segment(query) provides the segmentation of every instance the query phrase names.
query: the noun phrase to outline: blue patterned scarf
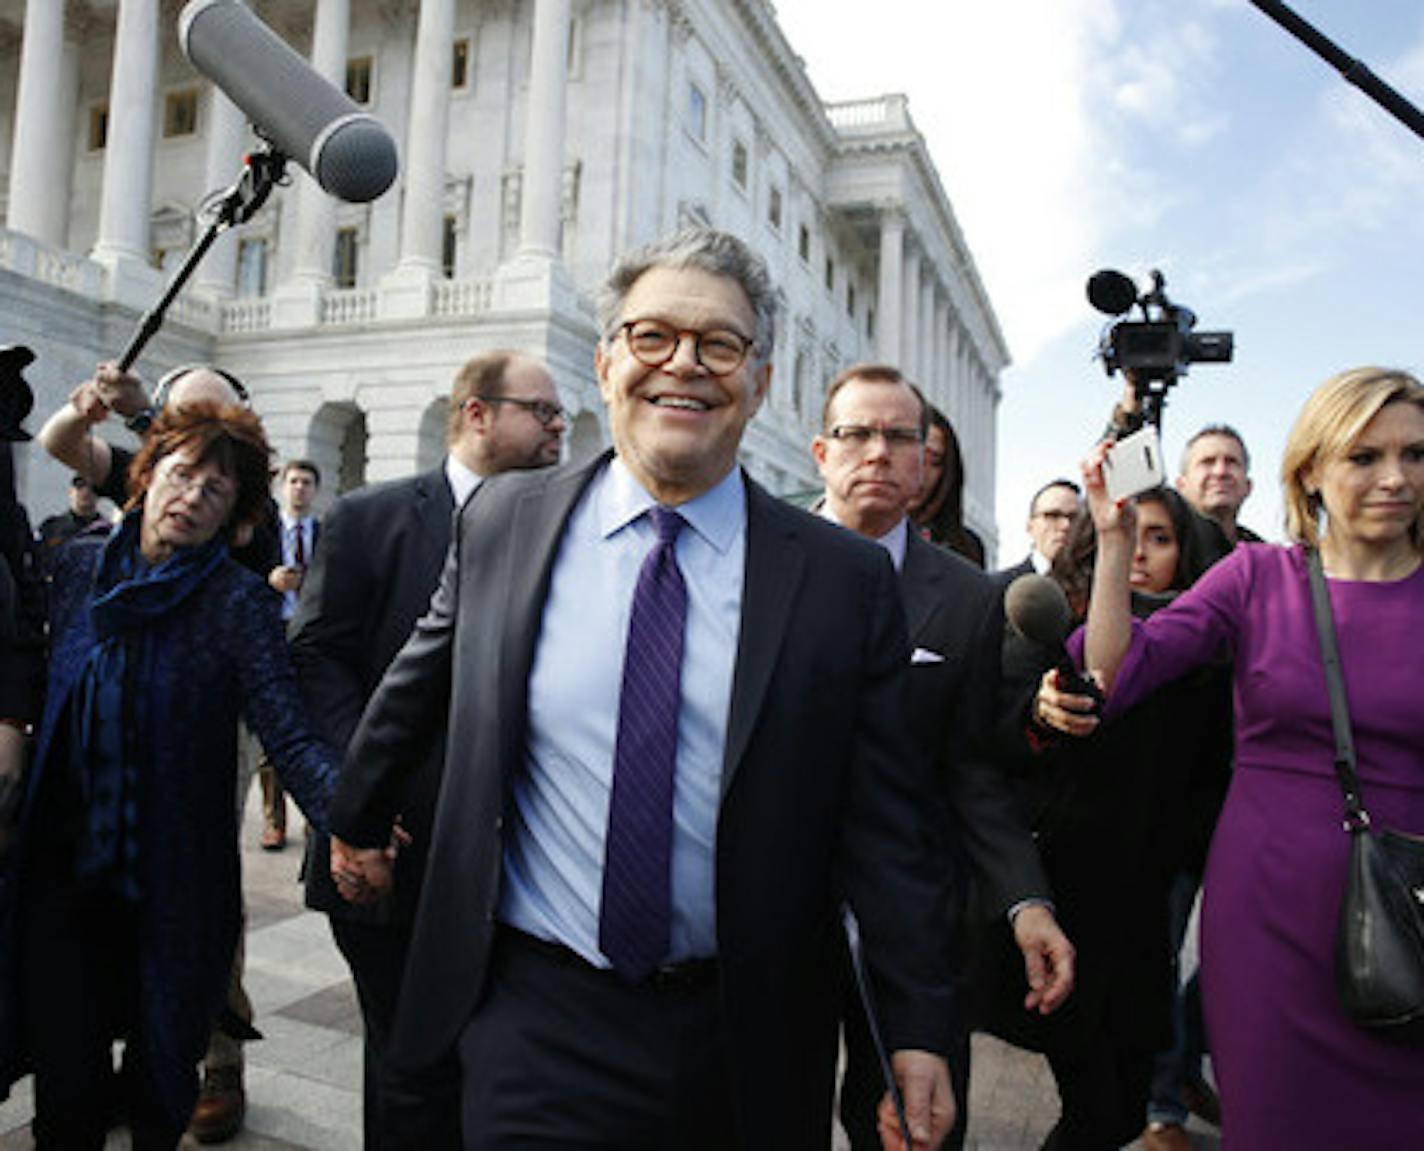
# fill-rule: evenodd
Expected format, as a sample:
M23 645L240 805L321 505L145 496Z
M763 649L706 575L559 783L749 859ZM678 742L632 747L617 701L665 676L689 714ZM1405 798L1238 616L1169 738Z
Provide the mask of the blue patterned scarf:
M158 678L151 673L158 654L152 627L193 593L226 555L226 544L218 536L197 547L177 550L158 566L148 566L139 549L142 508L130 511L105 543L98 564L89 609L96 642L77 681L71 707L71 759L83 789L85 834L78 848L77 873L134 903L142 897L138 880L139 776L150 749L141 745L140 734L149 731L148 716L169 711L165 701L151 699Z

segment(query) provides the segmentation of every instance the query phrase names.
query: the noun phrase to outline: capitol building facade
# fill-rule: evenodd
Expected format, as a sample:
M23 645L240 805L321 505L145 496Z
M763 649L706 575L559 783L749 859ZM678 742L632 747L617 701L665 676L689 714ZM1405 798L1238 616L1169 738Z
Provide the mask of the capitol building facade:
M770 397L742 443L747 469L776 493L817 486L809 451L827 381L856 360L899 364L954 421L966 453L966 518L993 549L996 411L1007 345L939 177L902 95L828 105L819 98L767 0L250 0L249 6L322 74L382 121L397 143L401 171L390 191L367 205L331 199L298 166L253 219L217 240L135 366L148 381L179 362L213 361L243 378L281 456L311 456L327 476L324 495L432 465L444 452L445 396L457 368L472 355L498 347L522 348L547 362L571 417L566 455L585 459L609 439L592 367L596 332L590 296L620 252L682 225L699 222L737 233L767 258L782 301ZM177 0L0 0L0 344L28 344L39 357L25 373L37 396L31 431L100 360L116 358L206 225L199 207L234 182L255 139L241 112L188 62L177 45ZM64 471L32 446L18 452L20 490L36 518L63 507Z

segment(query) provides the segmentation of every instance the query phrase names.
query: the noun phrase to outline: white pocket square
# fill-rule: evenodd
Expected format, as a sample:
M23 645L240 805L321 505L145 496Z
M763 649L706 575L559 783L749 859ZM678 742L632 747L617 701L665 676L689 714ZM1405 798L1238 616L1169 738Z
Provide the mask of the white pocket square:
M945 657L939 653L925 648L917 647L912 651L911 660L911 665L933 664L945 662Z

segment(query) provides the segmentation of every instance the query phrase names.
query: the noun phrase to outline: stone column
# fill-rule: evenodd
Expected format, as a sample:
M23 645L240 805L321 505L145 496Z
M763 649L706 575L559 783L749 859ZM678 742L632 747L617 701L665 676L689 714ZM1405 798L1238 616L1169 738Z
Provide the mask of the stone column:
M399 258L396 267L382 279L380 308L383 318L410 318L428 314L431 285L441 272L451 55L454 32L454 0L421 0L411 76L410 114L406 130L404 194L401 213Z
M432 276L440 271L451 60L451 47L454 37L454 0L421 0L412 81L411 113L407 131L404 200L402 211L399 268L420 270Z
M922 259L919 249L912 245L906 252L900 325L901 333L900 358L896 366L914 379L918 376L920 368L919 318L920 314Z
M571 0L536 0L525 134L519 256L557 260L560 254L560 217L562 193L568 38L571 20Z
M158 32L159 0L121 0L118 7L98 235L92 256L115 272L123 264L147 267L150 260L150 227L153 159L157 125ZM128 295L120 288L116 295ZM28 4L28 8L48 5Z
M319 323L322 297L331 284L335 229L335 205L333 200L304 169L292 164L295 196L283 200L283 223L294 249L286 278L274 294L273 326L280 329L311 327ZM349 38L350 0L317 0L313 29L313 44L310 62L314 70L338 88L344 90Z
M230 187L241 173L246 141L246 119L241 110L222 92L214 86L209 90L209 110L204 185L209 192ZM234 294L239 229L229 229L218 237L201 262L195 275L194 286L224 299Z
M322 286L330 284L335 220L334 200L303 170L294 166L298 191L297 248L294 278ZM344 89L349 40L350 0L317 0L314 24L311 62L313 69L340 89Z
M73 125L75 116L78 82L76 47L64 36L65 6L61 2L42 3L26 3L17 92L9 191L8 228L61 248L67 237Z
M897 207L885 207L880 212L880 247L878 289L876 311L876 341L878 356L884 363L897 364L901 356L901 322L904 269L904 215Z
M935 354L935 303L937 284L932 261L927 258L925 262L926 277L921 285L920 308L920 352L917 381L927 388L931 388L934 374L937 369L937 360Z
M934 328L935 338L933 347L934 357L934 371L926 385L933 402L948 418L950 390L949 382L950 346L950 307L947 294L938 294L936 300Z

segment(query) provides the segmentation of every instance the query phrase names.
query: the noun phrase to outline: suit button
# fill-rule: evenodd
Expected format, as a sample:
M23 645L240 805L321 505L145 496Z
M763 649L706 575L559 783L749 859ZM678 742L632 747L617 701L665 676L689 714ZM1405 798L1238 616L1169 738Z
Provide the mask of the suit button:
M494 820L493 827L496 832L500 832L502 829L504 821L502 816L497 816Z

